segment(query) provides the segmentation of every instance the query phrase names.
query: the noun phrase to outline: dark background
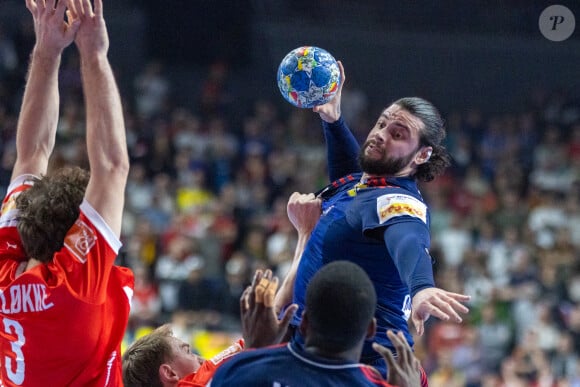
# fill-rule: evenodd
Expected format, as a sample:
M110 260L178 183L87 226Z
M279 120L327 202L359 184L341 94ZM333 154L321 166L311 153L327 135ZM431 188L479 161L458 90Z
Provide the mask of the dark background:
M542 36L538 27L538 18L543 9L555 3L548 1L416 1L412 2L324 0L315 1L249 0L175 0L169 1L105 0L105 10L111 37L111 59L121 74L137 74L151 57L160 60L171 70L170 75L178 86L175 91L177 101L187 105L191 89L196 87L202 72L214 61L226 61L231 65L232 81L243 86L239 103L249 103L258 96L282 101L276 88L275 73L279 62L287 52L301 45L314 45L325 48L344 63L351 83L366 92L378 108L403 95L419 95L430 99L444 111L478 106L493 113L518 109L536 89L564 90L575 95L580 94L580 1L558 1L576 15L576 31L567 41L553 43ZM0 0L0 21L8 31L29 18L23 0Z

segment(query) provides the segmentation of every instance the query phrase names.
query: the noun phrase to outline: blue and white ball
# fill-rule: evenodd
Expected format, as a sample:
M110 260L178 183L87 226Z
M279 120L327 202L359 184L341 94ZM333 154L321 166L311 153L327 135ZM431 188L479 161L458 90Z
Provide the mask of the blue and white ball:
M312 46L304 46L295 49L288 53L282 61L279 66L277 74L277 81L280 92L285 99L292 104L300 108L310 108L327 103L333 98L339 89L341 81L340 69L336 60L330 53L323 49Z

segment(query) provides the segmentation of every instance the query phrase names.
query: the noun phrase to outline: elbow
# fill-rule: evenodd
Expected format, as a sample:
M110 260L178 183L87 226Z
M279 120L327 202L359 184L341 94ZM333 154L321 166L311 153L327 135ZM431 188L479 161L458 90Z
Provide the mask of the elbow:
M123 145L116 147L112 147L105 153L107 157L104 158L104 161L108 164L107 169L111 172L117 173L122 175L124 174L128 174L130 166L129 158L127 148Z
M112 164L111 168L112 172L117 174L126 178L128 176L130 167L130 163L127 155L125 153L125 157L121 157L113 163Z
M91 174L102 174L111 177L115 177L126 180L128 176L130 167L128 156L126 155L118 155L105 159L103 163L99 163L91 164Z

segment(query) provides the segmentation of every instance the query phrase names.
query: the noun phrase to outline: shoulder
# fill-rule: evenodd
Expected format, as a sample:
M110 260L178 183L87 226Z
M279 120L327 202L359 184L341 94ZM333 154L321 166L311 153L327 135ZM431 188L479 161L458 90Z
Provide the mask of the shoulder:
M408 193L403 190L391 190L380 194L379 192L375 195L377 215L380 223L385 223L391 220L403 217L409 217L417 219L427 224L428 212L427 206L423 200Z
M384 380L381 374L374 368L368 365L361 365L360 370L366 380L370 381L370 385L376 386L387 387L395 387L390 384Z
M244 375L249 376L256 373L260 373L262 369L260 366L273 361L277 361L281 355L288 353L286 343L278 345L264 348L254 349L247 349L235 355L217 369L214 379L219 379L227 377L234 374L236 375Z
M21 175L12 180L7 189L7 192L2 202L2 206L0 212L0 221L1 227L15 227L18 222L18 212L16 209L16 198L24 191L31 187L37 177L28 174L26 175Z

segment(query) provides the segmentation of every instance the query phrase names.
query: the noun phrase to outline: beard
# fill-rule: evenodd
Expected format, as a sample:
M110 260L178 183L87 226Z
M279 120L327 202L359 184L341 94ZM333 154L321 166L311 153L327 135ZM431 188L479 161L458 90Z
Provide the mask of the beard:
M358 161L362 171L370 175L385 176L392 176L398 173L410 163L414 156L414 151L405 157L376 159L366 156L365 151L368 146L368 142L366 142L359 152Z

